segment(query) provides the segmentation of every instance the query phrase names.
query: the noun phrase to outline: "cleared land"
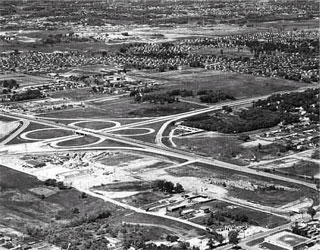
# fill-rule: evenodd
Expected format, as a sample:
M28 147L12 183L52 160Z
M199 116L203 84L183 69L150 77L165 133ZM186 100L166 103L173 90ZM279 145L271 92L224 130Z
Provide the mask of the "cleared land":
M316 191L302 186L280 181L274 180L260 176L258 176L247 174L245 175L239 172L211 166L204 164L198 164L196 165L188 165L178 168L173 168L166 170L170 175L179 176L191 176L200 178L216 185L223 186L227 189L229 198L230 197L241 199L254 203L267 206L278 207L303 198L309 198L314 200L314 204L318 204L319 198ZM269 188L265 188L269 186L279 186L276 190ZM252 190L252 185L258 185L260 188Z
M75 118L73 119L82 118L98 118L105 119L133 117L147 117L160 116L180 113L189 111L201 107L201 106L194 104L178 102L170 104L162 104L138 103L134 102L131 98L120 98L122 99L103 102L97 103L88 107L83 109L69 110L59 112L44 114L40 115L44 117L61 118Z
M17 129L22 124L18 121L6 122L0 121L0 142L3 139L8 136Z
M21 87L31 86L42 85L46 83L50 83L52 80L49 78L42 77L38 76L29 75L20 73L12 73L10 74L0 75L0 81L13 79L17 81L17 82L20 86Z
M193 90L195 93L200 90L220 90L237 98L245 98L262 95L273 93L277 91L291 90L307 85L303 83L282 79L272 78L256 77L251 75L202 69L187 69L180 71L171 71L159 73L150 71L134 71L129 74L136 78L149 79L165 83L165 90L180 89L184 89Z

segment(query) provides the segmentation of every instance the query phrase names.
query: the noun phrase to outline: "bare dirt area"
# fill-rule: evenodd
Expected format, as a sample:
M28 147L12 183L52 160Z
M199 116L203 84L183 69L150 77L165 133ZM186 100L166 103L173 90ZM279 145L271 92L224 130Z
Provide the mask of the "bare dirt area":
M265 206L270 206L274 208L279 207L302 198L313 199L316 204L319 201L315 191L301 186L279 181L271 180L267 178L257 177L259 176L244 175L235 171L228 170L216 167L212 167L200 164L194 165L190 164L179 168L173 168L165 170L170 174L176 176L192 176L196 177L204 183L206 183L206 187L211 187L209 185L218 186L224 189L227 197L234 198Z
M11 134L13 132L21 125L19 121L6 122L0 121L0 141Z

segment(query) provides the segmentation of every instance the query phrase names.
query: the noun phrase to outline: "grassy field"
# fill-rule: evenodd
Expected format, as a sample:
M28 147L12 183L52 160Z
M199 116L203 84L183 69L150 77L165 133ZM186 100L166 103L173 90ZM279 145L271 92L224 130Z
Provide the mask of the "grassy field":
M127 135L131 137L135 135L144 134L148 134L148 133L152 134L155 132L150 133L148 129L140 128L128 128L130 129L125 129L112 132L112 133L120 135Z
M95 143L95 142L99 141L99 138L92 136L88 135L77 138L65 141L58 143L57 145L62 147L66 147L70 146L74 147L79 146L85 146L89 144Z
M318 174L319 174L320 170L320 165L313 162L303 161L301 161L297 163L290 167L278 169L278 171L280 171L289 175L304 175L313 177Z
M181 167L178 169L173 169L167 170L169 174L176 176L191 176L206 179L213 177L218 179L227 181L232 181L236 182L240 180L253 184L262 185L280 185L294 189L289 191L285 190L258 190L252 191L230 186L226 187L228 191L228 196L246 200L255 203L275 207L283 205L301 198L310 198L314 200L314 204L319 204L319 198L316 191L302 186L286 182L275 180L261 176L246 174L231 170L198 163Z
M165 122L166 121L160 121L162 122L157 122L142 126L136 127L137 128L151 128L155 130L155 132L154 133L146 134L147 135L131 136L130 138L142 141L144 142L155 143L156 136L157 132L160 128Z
M119 239L119 233L124 227L122 224L128 214L128 220L141 222L140 218L140 214L136 214L99 199L89 196L83 197L80 192L74 189L59 190L57 187L49 187L34 177L2 166L0 166L0 224L17 230L24 233L37 231L31 229L41 229L38 232L33 234L32 240L37 242L37 240L46 240L58 246L65 248L70 242L74 249L85 249L88 242L92 244L98 244L97 236ZM138 226L133 229L148 240L157 239L168 234L175 234L175 231L163 229L164 228L153 227L146 229ZM179 230L184 234L188 234L190 229L179 223L174 223ZM130 225L125 225L126 237L133 237L130 227ZM102 215L105 211L109 213L108 217L94 219L96 215ZM152 222L156 220L146 215L142 215L145 221ZM41 188L42 193L47 190L45 197L41 197L38 192ZM170 221L161 222L170 229ZM124 240L121 235L120 241Z
M287 220L281 217L265 213L240 206L236 206L230 203L222 201L216 200L205 204L205 206L210 207L210 209L213 213L225 218L220 220L216 218L213 221L213 225L209 226L214 229L221 228L226 224L227 225L232 222L240 225L244 223L240 221L233 221L234 219L229 217L229 215L234 216L246 215L248 219L248 224L255 225L269 228L273 228L281 225L287 222ZM200 224L205 225L208 218L209 214L204 215L206 216L195 218L197 219L192 219L192 221ZM201 205L197 205L195 208L201 207Z
M25 132L31 131L39 129L51 128L53 128L42 124L31 122L30 122L29 126L21 133L8 143L10 146L10 144L14 144L25 143L31 142L33 141L27 140L20 138L20 135Z
M172 138L177 147L189 151L194 152L217 159L225 161L242 165L246 165L249 163L241 159L246 158L252 158L253 155L252 148L245 148L240 145L244 142L240 140L235 136L228 136L217 134L212 133L212 136L204 134L203 136L200 134L193 137L184 137Z
M87 88L73 89L69 89L60 91L50 92L50 96L54 98L70 98L70 99L79 101L81 100L85 100L91 97L93 97L97 96L90 92L92 88L88 87Z
M137 207L141 207L145 209L148 207L151 207L151 205L149 204L156 203L160 200L167 198L168 198L168 195L167 195L162 192L150 191L148 192L144 192L124 198L118 199L119 200L124 203L132 205Z
M231 188L228 193L231 197L234 197L263 205L275 207L279 207L288 203L299 199L305 196L309 196L308 194L304 194L304 193L298 190L296 191L274 190L270 190L266 191L258 190L253 191L240 189L241 188Z
M306 85L307 84L282 79L257 77L251 75L235 73L201 69L188 69L180 71L172 71L159 73L148 71L134 71L130 73L136 78L149 79L165 83L165 90L180 89L188 89L196 92L200 90L221 90L238 98L245 98L273 93L277 91L288 90L292 90Z
M113 119L111 118L142 117L148 117L161 116L175 114L192 110L201 107L201 106L194 104L178 102L170 104L162 104L138 103L134 102L131 98L120 98L122 99L98 103L89 107L81 109L72 110L68 110L57 112L45 114L41 114L42 117L62 118L60 119L69 118L79 119L84 118L99 118L104 119L108 118Z
M1 213L0 220L0 224L6 225L17 229L18 230L23 230L27 224L39 226L44 226L52 222L57 223L68 221L78 216L70 211L75 207L79 208L80 214L92 211L92 209L104 208L114 210L120 209L113 205L92 197L88 197L85 199L79 199L80 193L74 189L62 190L55 188L51 195L44 198L32 191L36 188L40 188L49 189L43 183L34 177L2 166L0 166L0 209Z
M98 130L110 128L114 126L115 126L115 124L111 122L97 121L88 121L84 122L78 123L75 125L84 128L86 128Z
M28 134L28 138L36 139L41 140L49 139L53 138L57 138L71 135L74 133L70 130L60 129L49 129L47 130L43 130L31 132Z
M0 114L0 121L3 122L8 122L17 121L17 119L12 118L4 116L1 116Z
M130 147L130 145L123 143L118 142L110 140L105 140L101 142L92 146L93 147Z
M135 213L136 214L131 214L124 217L123 220L124 222L143 223L151 224L155 225L164 226L168 227L174 230L177 234L185 236L194 237L205 234L205 232L201 230L195 229L189 225L183 224L179 222L173 221L155 216L143 214Z

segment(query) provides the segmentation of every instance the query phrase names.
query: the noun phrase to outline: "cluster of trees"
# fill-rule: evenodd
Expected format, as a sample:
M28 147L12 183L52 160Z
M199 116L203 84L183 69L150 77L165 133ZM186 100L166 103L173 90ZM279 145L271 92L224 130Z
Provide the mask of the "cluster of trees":
M212 236L209 240L207 244L209 248L209 249L213 249L217 246L215 246L215 241L216 241L221 245L225 239L226 238L222 237L224 236L216 232L212 232Z
M192 90L182 89L183 90L179 89L175 89L171 91L169 91L167 92L169 96L176 96L187 97L194 96L194 94Z
M138 88L131 90L129 96L134 97L138 96L136 95L141 95L147 93L153 92L160 89L159 88L158 86L146 86L142 88Z
M267 110L250 109L248 110L244 110L239 114L239 118L231 117L231 119L209 115L199 116L187 119L184 123L184 125L198 128L210 131L216 131L224 133L237 133L246 132L254 130L263 128L267 128L275 126L280 123L281 119L277 114Z
M199 248L194 246L190 246L190 243L186 242L179 242L177 245L173 246L169 246L161 244L162 245L157 245L153 243L147 244L144 243L139 245L138 247L140 247L137 249L146 250L199 250ZM130 246L123 249L128 249L134 244L130 244Z
M58 33L60 34L53 34L55 35L50 34L47 38L42 39L43 44L51 44L49 45L60 43L64 43L62 42L68 43L72 41L86 42L90 41L90 39L83 37L79 37L72 32L65 34Z
M216 131L224 133L238 133L251 131L264 128L269 128L277 125L282 122L284 125L296 123L300 122L300 116L301 115L284 111L274 111L271 109L256 106L256 104L251 109L243 110L238 114L238 118L225 116L226 117L221 117L209 115L205 115L192 117L184 121L184 125L198 128L210 131Z
M64 185L65 184L61 181L58 181L54 179L48 179L44 181L44 185L48 186L57 187L59 188L57 189L63 190L68 189L68 187Z
M156 189L157 189L165 193L170 193L168 194L176 193L180 193L184 192L184 190L183 186L179 183L177 183L175 184L169 181L162 180L158 180L154 182L153 183L153 188Z
M224 222L225 222L226 218L227 218L244 223L250 222L248 216L242 213L234 214L233 214L228 211L221 211L213 214L212 211L206 221L206 223L208 226L213 225L215 221Z
M136 95L134 99L135 99L136 102L142 102L159 103L163 104L166 103L172 103L179 100L173 96L168 95L170 94L164 93L159 93L157 94L150 94L144 95L140 94Z
M88 213L85 214L73 219L68 225L70 227L74 227L79 226L84 224L88 224L97 222L99 220L108 218L112 215L110 211L106 210L101 210L103 211L95 211ZM73 208L72 211L75 214L79 214L80 212L78 208Z
M210 103L215 103L229 99L230 100L235 100L235 97L231 95L225 93L221 91L220 90L215 92L211 90L201 90L196 94L201 95L200 100L201 102Z
M15 79L6 79L8 80L4 80L0 81L0 86L2 86L2 87L10 90L14 88L19 88L20 85L19 85Z
M134 96L136 102L141 102L148 101L151 103L172 103L179 100L176 96L187 97L191 97L196 96L192 90L182 89L176 89L169 91L157 93L149 94L144 93L149 93L157 90L153 88L145 88L141 90L133 90L130 92L130 96ZM196 93L200 96L200 102L215 103L229 99L230 100L235 100L235 97L229 94L227 94L220 90L216 91L210 90L201 90Z
M33 99L42 98L43 96L43 95L40 90L36 89L28 89L27 91L19 93L16 93L11 96L11 101L20 101Z
M136 102L141 102L148 101L151 103L172 103L179 100L176 96L186 97L194 95L192 90L183 89L183 90L179 89L175 89L171 91L162 92L158 93L150 94L146 94L144 93L149 93L159 89L156 88L145 88L141 90L133 90L130 92L130 96L134 96Z
M295 92L284 94L275 94L271 96L264 100L260 100L256 101L253 105L254 108L265 109L275 112L279 111L282 115L294 112L296 112L301 108L306 111L310 119L315 121L319 121L320 110L319 101L319 89L308 89L303 92Z

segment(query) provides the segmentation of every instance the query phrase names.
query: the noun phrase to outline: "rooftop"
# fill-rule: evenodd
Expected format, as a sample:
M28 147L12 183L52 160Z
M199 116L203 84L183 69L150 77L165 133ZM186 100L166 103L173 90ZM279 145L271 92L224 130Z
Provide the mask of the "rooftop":
M280 247L286 247L284 248L292 247L305 243L310 240L310 239L285 231L283 231L265 238L265 242L275 244Z

